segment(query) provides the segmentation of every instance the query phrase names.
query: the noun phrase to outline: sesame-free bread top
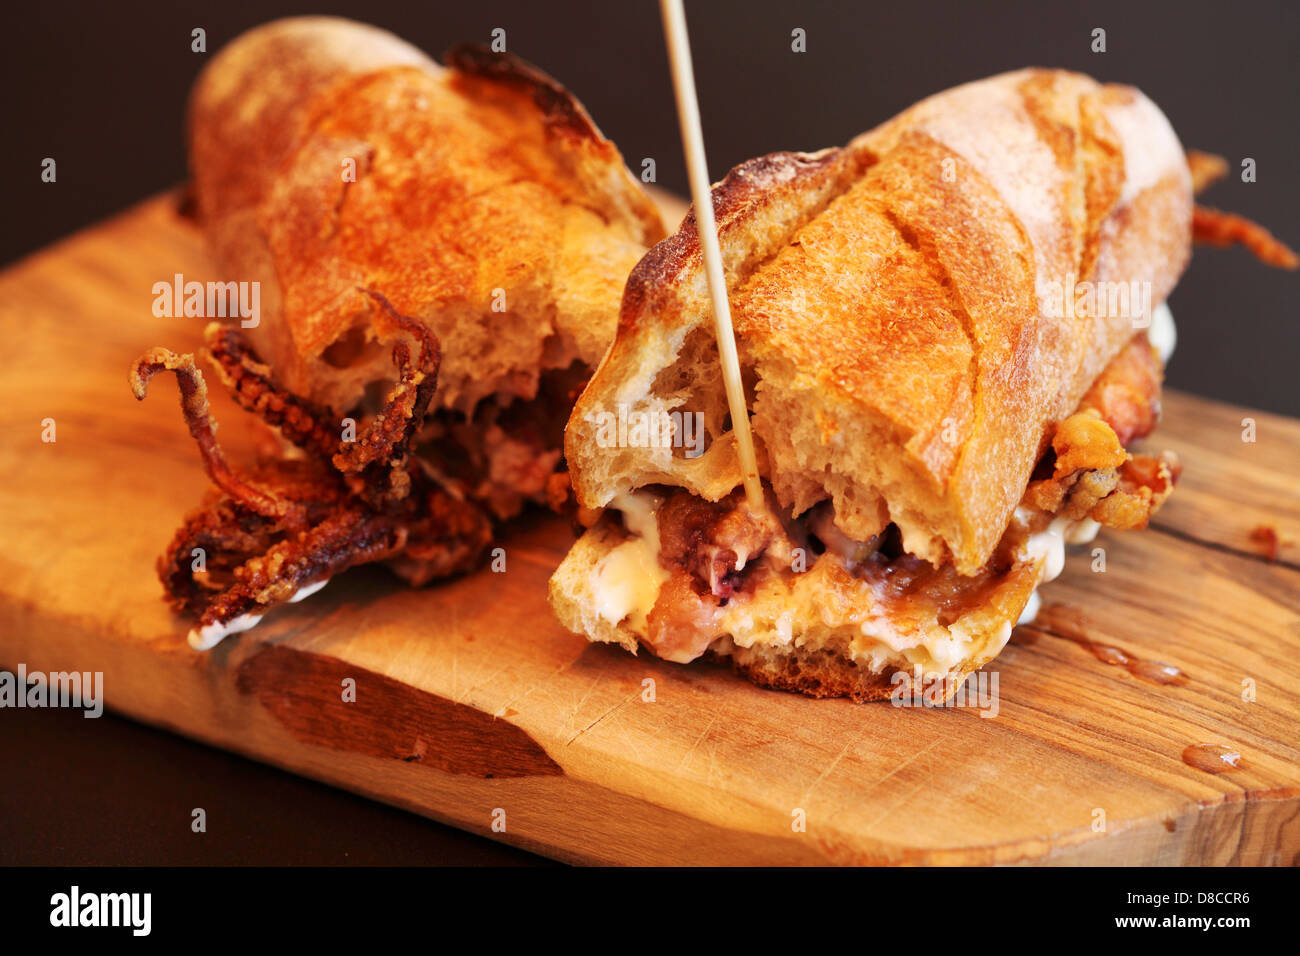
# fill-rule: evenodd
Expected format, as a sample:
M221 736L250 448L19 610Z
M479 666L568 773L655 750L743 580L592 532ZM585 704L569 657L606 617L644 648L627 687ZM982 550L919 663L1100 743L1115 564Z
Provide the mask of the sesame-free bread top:
M796 514L829 497L840 529L859 541L897 523L906 551L971 575L985 564L1005 529L1055 425L1073 412L1086 389L1145 321L1135 308L1073 315L1061 292L1082 281L1141 289L1152 307L1164 301L1190 257L1191 178L1178 140L1160 111L1138 91L1062 71L1024 70L957 87L919 103L841 149L761 157L736 167L712 192L762 473ZM565 451L578 498L590 508L633 488L654 483L682 486L715 501L742 481L719 374L706 284L693 217L640 261L626 288L616 341L573 412ZM602 413L619 414L701 413L711 445L702 456L689 459L681 448L614 446L600 435Z
M383 30L339 19L310 17L277 21L240 36L217 55L196 84L190 107L190 157L200 216L225 279L261 282L261 322L251 333L263 356L288 388L341 409L353 407L371 384L393 378L383 311L362 289L380 292L400 312L424 320L440 340L443 358L437 404L467 411L486 396L532 398L543 370L599 361L613 334L623 284L630 268L664 232L658 213L578 102L554 81L517 58L472 47L453 50L446 69Z

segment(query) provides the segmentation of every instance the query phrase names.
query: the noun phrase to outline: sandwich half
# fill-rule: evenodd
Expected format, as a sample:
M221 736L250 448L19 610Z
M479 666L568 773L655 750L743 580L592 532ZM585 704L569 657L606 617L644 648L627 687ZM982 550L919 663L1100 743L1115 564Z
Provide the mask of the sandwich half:
M612 340L627 272L665 232L657 210L579 102L556 81L515 56L464 46L449 52L446 67L384 30L336 18L308 17L278 21L248 32L221 51L197 81L190 103L190 157L199 218L224 277L261 282L261 321L245 335L284 389L338 413L375 413L396 378L383 308L368 292L380 292L397 312L425 325L440 344L441 360L432 410L418 437L426 459L497 517L515 514L526 500L544 501L544 483L559 461L562 425L573 399Z
M1162 112L1138 91L1066 72L1032 69L967 84L925 100L842 148L764 156L733 169L712 194L767 509L748 508L724 395L694 215L638 264L625 290L617 337L570 417L565 446L574 493L587 529L550 580L550 600L563 625L590 638L679 662L721 657L759 685L860 701L890 697L918 679L944 681L945 697L1002 649L1018 619L1034 610L1036 587L1061 572L1065 543L1089 540L1101 526L1142 529L1171 491L1180 470L1176 458L1127 450L1158 422L1163 364L1174 338L1166 300L1189 259L1193 230L1193 181L1185 153Z
M183 411L216 487L184 521L158 566L168 599L196 621L189 643L201 649L252 625L273 605L301 599L353 564L382 561L416 585L477 564L500 523L530 504L563 500L567 488L562 459L562 429L577 395L614 335L622 287L631 268L664 233L658 212L578 101L555 81L516 57L469 46L451 51L445 67L383 30L334 18L308 17L273 22L237 38L204 69L190 100L189 132L195 206L222 280L258 288L258 315L209 325L206 356L233 398L269 426L269 452L245 474L225 463L208 416L206 383L194 357L154 348L131 369L132 389L142 399L152 376L166 369L180 377Z

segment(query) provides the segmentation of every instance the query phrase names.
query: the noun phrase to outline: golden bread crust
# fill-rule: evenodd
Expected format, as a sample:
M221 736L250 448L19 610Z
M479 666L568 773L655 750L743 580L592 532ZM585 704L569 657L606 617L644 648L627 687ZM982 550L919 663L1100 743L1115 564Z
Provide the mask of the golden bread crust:
M438 404L467 410L494 393L531 399L541 372L577 361L595 365L612 335L624 276L649 245L664 234L658 213L578 102L553 80L512 56L459 47L446 70L384 31L326 17L274 22L239 38L216 57L197 84L191 104L191 156L200 213L216 255L229 277L262 282L262 322L253 334L261 351L290 389L340 407L356 403L368 385L390 376L381 319L363 288L381 291L397 310L427 323L444 345Z
M699 329L699 318L709 306L693 210L688 213L678 231L653 247L631 272L624 292L615 344L604 357L591 384L579 398L566 430L565 451L577 499L588 507L601 508L620 490L657 482L683 485L715 501L736 487L739 466L729 441L718 442L706 455L687 467L659 449L605 447L597 438L597 417L622 405L638 405L676 354L691 351L683 348L690 333ZM790 233L812 217L860 172L855 158L839 148L812 153L777 153L750 160L733 169L713 190L714 210L729 286L779 250ZM717 364L704 371L717 387L714 402L718 416L723 405Z
M1153 307L1165 299L1187 262L1190 248L1191 183L1183 153L1165 118L1141 93L1064 71L1024 70L959 87L923 101L844 147L811 158L780 154L741 165L713 190L741 358L752 384L751 408L762 468L784 504L799 512L829 497L843 532L863 541L892 521L900 527L907 551L970 574L983 566L1000 538L1055 425L1069 415L1098 374L1135 334L1132 315L1074 315L1055 290L1083 282L1144 283ZM680 485L715 500L739 484L739 469L711 393L721 391L716 372L709 376L711 322L692 216L675 235L650 252L630 277L614 346L575 410L565 448L581 503L597 508L630 487L657 482ZM655 450L594 448L594 416L621 403L648 410L705 410L716 446L694 461Z

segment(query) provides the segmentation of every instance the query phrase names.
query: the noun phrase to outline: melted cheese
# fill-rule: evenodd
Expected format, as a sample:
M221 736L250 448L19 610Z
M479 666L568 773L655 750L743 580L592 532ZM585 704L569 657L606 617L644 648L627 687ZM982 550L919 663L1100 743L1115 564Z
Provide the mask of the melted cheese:
M1017 625L1022 624L1030 623L1035 620L1041 607L1041 599L1036 587L1031 594L1025 607L1017 621Z
M615 547L598 562L591 575L591 588L595 612L603 619L612 624L623 623L641 637L647 636L647 617L657 600L660 589L670 575L659 563L660 542L656 512L661 502L659 496L644 492L633 492L615 498L609 506L622 512L625 526L632 536L629 540Z

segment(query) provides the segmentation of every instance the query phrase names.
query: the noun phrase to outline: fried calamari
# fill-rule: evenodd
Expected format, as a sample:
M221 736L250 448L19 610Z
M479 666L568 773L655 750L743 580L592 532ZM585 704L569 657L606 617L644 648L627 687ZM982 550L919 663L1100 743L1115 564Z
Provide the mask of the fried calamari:
M198 649L210 647L227 634L250 628L270 607L302 598L343 569L382 561L414 585L471 568L492 537L488 516L412 457L410 449L434 394L441 357L435 337L421 323L397 313L383 296L370 292L391 334L396 384L364 428L281 388L238 330L213 323L206 331L208 355L236 402L274 428L302 456L265 458L244 478L229 466L216 440L205 381L193 357L156 347L143 355L131 370L130 381L135 398L144 399L152 376L167 370L177 375L183 414L216 489L185 520L157 567L169 600L177 610L199 619L188 639Z

